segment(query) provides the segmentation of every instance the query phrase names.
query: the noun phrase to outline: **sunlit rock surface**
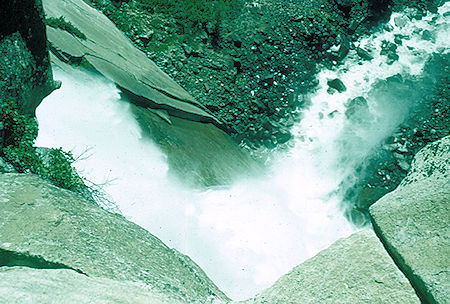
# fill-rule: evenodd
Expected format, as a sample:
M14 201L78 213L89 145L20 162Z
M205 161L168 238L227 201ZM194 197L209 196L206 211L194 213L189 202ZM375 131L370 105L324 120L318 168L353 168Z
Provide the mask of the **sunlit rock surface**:
M375 230L401 269L408 277L420 294L423 300L429 303L450 303L450 228L449 224L450 214L450 135L438 141L429 144L416 155L411 169L408 175L396 190L386 195L370 208L370 212Z
M301 264L279 279L275 284L252 299L241 303L245 304L256 303L284 304L289 303L328 303L332 304L345 303L396 303L400 304L411 303L420 303L411 286L405 277L397 268L373 232L369 231L361 231L338 241L312 258Z
M110 213L73 193L53 186L36 176L20 174L2 174L0 178L0 217L2 221L0 228L0 266L11 266L20 265L41 267L47 265L51 268L70 268L93 277L104 277L118 280L142 282L171 298L191 303L204 302L207 298L214 297L221 299L227 298L189 257L169 248L147 231L119 215Z
M25 267L0 267L0 302L14 304L52 303L56 304L63 303L91 303L142 304L146 303L159 304L178 304L182 302L169 298L148 286L139 283L113 280L105 278L96 278L87 276L68 269L36 269Z

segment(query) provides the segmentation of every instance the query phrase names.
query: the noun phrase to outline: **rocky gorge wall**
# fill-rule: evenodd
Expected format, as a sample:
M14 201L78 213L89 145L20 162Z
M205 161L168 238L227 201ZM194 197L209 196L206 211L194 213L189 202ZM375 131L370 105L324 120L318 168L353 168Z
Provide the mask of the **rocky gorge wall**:
M119 215L110 213L75 193L56 187L32 174L2 174L0 178L0 300L7 303L51 303L72 302L85 303L106 301L120 303L224 303L231 302L191 259L164 244L150 233ZM369 210L377 236L365 230L339 241L313 258L295 268L271 287L244 303L313 303L319 300L324 303L374 302L385 303L447 303L449 299L448 237L450 233L447 224L450 213L448 207L450 178L448 174L450 138L446 137L440 141L430 144L417 155L407 177L394 192L384 197ZM6 63L0 72L10 75L11 83L5 86L21 84L13 92L20 97L22 85L27 91L48 82L48 67L43 59L47 71L40 74L44 80L26 75L36 75L36 60L22 37L15 33L4 40L7 50L12 48L17 65ZM162 122L168 113L153 113ZM38 99L24 104L35 105ZM2 54L2 60L11 58ZM11 77L25 76L23 80ZM171 121L183 118L175 117Z
M186 256L166 246L148 232L119 215L110 213L72 192L55 187L36 176L23 174L0 174L1 225L0 233L0 300L9 303L35 303L40 300L49 303L85 303L107 301L114 303L229 303L229 299L211 282L199 267ZM448 282L450 274L448 265L449 231L447 223L450 213L448 202L450 187L449 164L450 136L428 145L416 155L411 172L399 188L384 197L371 208L371 215L378 239L372 231L361 231L337 242L283 276L271 287L244 303L375 303L447 303L450 298Z
M416 17L421 18L429 10L434 11L443 1L364 0L266 1L224 1L230 5L223 7L228 13L215 18L205 17L193 20L189 15L183 15L182 10L189 11L189 1L169 1L165 6L158 1L95 1L89 1L104 13L152 60L228 126L233 137L251 148L267 147L272 148L291 139L289 129L298 117L294 111L305 106L300 98L316 85L315 80L317 65L336 66L346 57L349 51L358 48L353 42L363 35L368 34L381 22L387 21L392 11L400 11L407 7L417 8ZM209 10L208 3L219 3L223 1L200 2ZM329 52L334 45L338 50Z
M47 47L47 40L43 18L42 1L23 0L1 2L0 7L0 172L14 172L15 168L3 159L4 149L9 146L15 148L19 145L25 145L22 141L32 142L37 134L37 124L34 120L35 110L44 97L60 86L59 82L53 80ZM18 153L11 153L10 163L13 158L17 158Z

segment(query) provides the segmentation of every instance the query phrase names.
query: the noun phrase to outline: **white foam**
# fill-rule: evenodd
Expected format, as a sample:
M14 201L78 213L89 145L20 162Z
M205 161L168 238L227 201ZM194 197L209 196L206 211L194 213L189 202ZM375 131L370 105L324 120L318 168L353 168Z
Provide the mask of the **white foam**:
M47 97L37 111L40 129L37 145L63 148L79 154L88 149L89 158L77 161L76 166L87 179L100 184L111 181L103 186L126 217L147 229L168 244L187 254L202 267L218 286L234 299L242 299L252 296L271 284L281 275L341 237L349 235L355 228L348 223L339 207L342 197L336 191L340 184L381 139L388 134L402 120L401 108L380 106L380 101L372 100L368 93L375 80L399 73L419 74L428 55L442 45L448 47L448 32L445 20L441 17L432 25L427 25L431 15L418 22L409 22L403 30L395 27L393 32L376 34L374 39L362 39L361 45L371 45L377 55L382 40L406 29L412 33L418 28L441 29L437 34L436 42L419 41L419 34L410 34L410 39L399 49L400 61L388 66L384 56L375 56L374 60L360 64L355 54L351 53L343 66L335 70L325 70L317 75L320 83L318 91L308 97L312 102L311 107L301 113L303 119L293 130L295 137L293 147L288 151L274 153L269 175L240 182L232 186L198 190L181 187L181 182L169 179L166 157L155 144L142 138L140 129L130 112L128 104L120 100L119 92L111 82L101 77L76 70L66 72L55 68L55 78L63 81L63 87ZM380 126L363 124L354 126L345 119L345 101L360 95L366 97L370 108ZM326 81L339 76L349 89L344 93L328 95ZM417 55L412 55L407 45L415 47ZM327 115L335 110L341 113L331 117Z
M352 229L333 202L326 204L331 199L327 196L336 186L337 181L331 176L317 171L316 163L321 161L306 150L280 162L278 168L269 176L241 182L228 188L213 188L203 191L181 187L179 181L170 180L165 155L151 142L142 139L140 129L129 110L129 105L119 99L118 90L106 79L83 72L74 70L68 73L55 68L55 78L62 80L64 86L47 97L37 111L40 128L37 146L62 147L78 155L88 149L87 156L75 163L76 167L87 179L99 184L107 183L103 188L117 204L123 214L161 238L164 242L191 256L225 292L234 298L242 299L253 295L269 285L292 267L326 247L338 238L349 234Z

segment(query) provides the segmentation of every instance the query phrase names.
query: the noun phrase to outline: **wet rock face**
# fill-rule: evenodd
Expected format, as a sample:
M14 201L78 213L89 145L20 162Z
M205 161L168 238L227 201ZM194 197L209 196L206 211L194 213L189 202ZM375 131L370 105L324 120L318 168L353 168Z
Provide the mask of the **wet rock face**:
M48 63L47 56L45 26L43 22L43 13L41 0L12 0L10 1L3 1L0 5L0 39L18 32L22 38L23 38L37 65L45 68ZM42 70L38 72L45 72Z
M365 98L361 96L359 96L349 101L346 106L347 108L345 112L347 119L354 121L360 121L369 120L370 111L369 110L367 102Z
M397 45L393 43L387 41L383 41L382 48L380 55L384 55L388 58L387 62L389 65L393 63L399 59L399 57L397 53Z
M336 90L340 93L341 93L347 90L346 86L345 85L340 79L336 78L337 79L328 80L327 83L329 87Z
M63 0L59 1L49 0L43 0L46 16L57 19L61 16L73 27L83 35L85 39L59 27L47 26L48 40L51 46L53 55L63 62L75 64L84 62L117 84L129 100L144 107L161 108L176 116L192 120L220 124L211 114L206 112L202 106L166 74L162 71L140 51L132 45L120 30L116 28L109 19L82 1L75 1Z
M16 100L22 113L34 115L36 107L40 104L43 98L56 88L56 84L53 79L49 63L46 41L45 28L42 18L42 6L40 1L11 1L0 2L0 109L5 105L5 101ZM0 155L3 150L1 146L6 145L6 138L10 132L3 123L4 118L0 116ZM12 171L6 167L2 165L0 171Z
M365 60L369 60L369 61L373 59L374 58L370 53L370 52L362 48L358 47L357 46L357 50L356 48L357 53L361 58L361 59Z
M21 108L24 113L34 114L35 109L44 97L48 95L57 86L53 81L51 70L49 64L45 26L43 20L42 4L40 0L13 0L9 1L3 1L0 5L0 41L1 67L0 74L1 78L0 83L0 102L6 98L20 99Z
M64 29L48 25L47 30L53 63L64 68L68 64L88 65L114 82L121 90L121 95L133 104L133 109L145 135L154 140L168 156L168 160L171 169L189 183L208 186L230 183L237 175L251 176L259 170L259 166L228 136L222 123L195 99L159 68L146 55L136 48L116 26L104 15L81 0L43 0L44 8L48 17L57 19L61 16L74 28L84 35L86 40ZM275 135L277 141L286 141L286 135L280 132ZM192 54L194 50L185 45L185 52ZM265 80L270 82L270 76ZM151 34L146 35L150 40ZM73 58L78 59L76 64Z
M274 147L279 129L288 130L290 122L298 120L295 111L302 106L299 97L317 84L314 80L317 62L332 67L346 57L354 41L362 34L369 34L372 26L387 20L393 10L401 10L406 6L416 7L421 11L425 10L431 1L379 0L364 0L264 1L240 1L241 5L229 16L224 16L215 27L210 22L200 23L187 29L179 24L185 24L166 12L138 5L139 1L123 3L118 7L107 0L93 0L94 5L101 10L159 66L204 105L217 117L226 123L233 137L251 148ZM371 60L373 55L360 49L359 54L365 60ZM327 52L334 45L338 47L338 52ZM267 120L273 122L268 129L263 123ZM395 52L389 52L391 60L395 61Z

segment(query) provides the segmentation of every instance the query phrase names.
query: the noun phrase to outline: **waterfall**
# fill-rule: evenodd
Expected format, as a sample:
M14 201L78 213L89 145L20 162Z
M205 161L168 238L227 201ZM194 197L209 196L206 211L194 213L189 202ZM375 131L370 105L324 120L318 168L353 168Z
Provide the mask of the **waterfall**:
M338 238L350 235L356 228L345 219L342 201L342 193L337 190L344 180L354 172L355 168L406 116L411 103L409 98L393 100L391 95L377 93L373 88L376 81L397 74L407 77L421 74L427 58L434 52L447 52L450 40L447 19L450 5L446 4L435 14L430 14L419 21L407 18L402 14L393 14L387 30L380 30L356 43L364 48L372 50L373 60L363 62L353 50L343 64L333 69L323 69L317 76L319 83L318 89L303 97L309 105L300 111L301 121L293 127L294 138L289 149L273 151L266 175L238 182L233 185L199 189L188 188L180 179L168 174L167 157L156 144L145 138L126 101L122 100L115 85L101 76L73 68L62 69L54 67L55 79L62 80L63 86L46 98L36 111L40 129L37 146L61 147L79 157L75 165L82 176L101 186L103 190L117 205L123 215L151 232L168 245L191 257L227 295L234 299L243 299L255 295L293 267L327 247ZM362 121L349 119L345 114L347 101L361 95L367 100L368 112ZM397 48L398 60L388 65L386 55L379 55L383 40L393 41L397 35L407 36ZM347 87L346 92L328 92L327 80L340 78ZM428 31L432 38L424 37L424 30Z

